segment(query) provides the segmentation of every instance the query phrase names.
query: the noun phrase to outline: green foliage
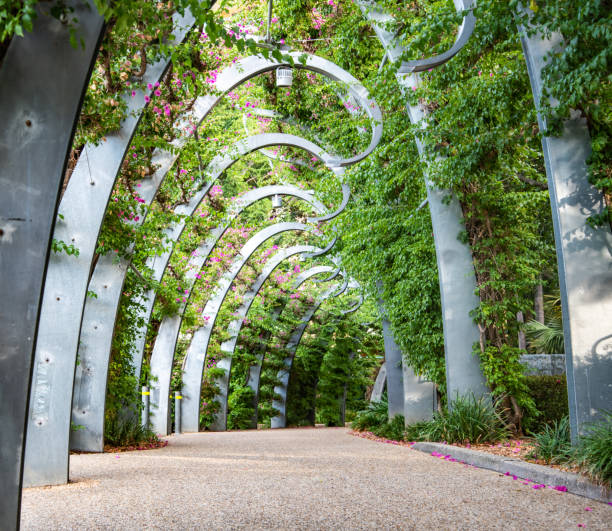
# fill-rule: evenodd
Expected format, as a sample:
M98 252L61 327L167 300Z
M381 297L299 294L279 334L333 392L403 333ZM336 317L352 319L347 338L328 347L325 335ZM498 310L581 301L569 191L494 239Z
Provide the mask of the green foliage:
M388 422L388 403L386 394L384 394L380 401L374 401L369 403L366 409L357 412L351 426L354 430L361 431L371 431L374 429L384 425Z
M405 430L405 420L403 415L396 415L389 421L377 426L373 426L371 430L375 435L387 439L401 441L406 439Z
M147 443L155 443L159 441L158 437L148 428L142 426L139 418L133 417L127 417L119 415L113 415L106 418L104 429L104 436L105 444L118 447L135 446Z
M544 166L530 86L516 29L516 1L482 0L476 9L477 27L467 47L445 66L422 74L419 89L405 95L395 81L395 66L388 64L378 73L382 50L369 25L352 1L278 0L274 12L283 23L272 23L272 37L332 60L363 81L383 110L383 139L375 152L344 175L354 197L343 215L321 229L340 238L336 246L348 274L358 279L370 299L357 314L339 320L340 301L331 302L320 309L321 319L310 324L295 357L289 385L289 423L339 423L341 394L346 385L347 417L365 406L363 396L381 341L374 300L381 296L394 334L407 362L446 396L441 307L432 223L427 208L418 209L426 195L425 180L459 200L466 228L458 236L472 251L479 302L472 314L482 333L475 350L492 391L523 411L527 427L540 404L518 362L516 312L530 314L533 286L557 275ZM162 254L169 246L163 230L181 219L173 211L191 200L204 184L204 168L218 153L227 153L235 141L245 136L243 116L249 133L281 132L301 134L336 155L353 156L369 142L365 117L347 112L346 88L311 72L296 71L291 90L276 88L273 75L259 76L228 94L186 143L151 206L143 203L137 186L157 171L153 155L157 149L172 150L185 132L173 124L185 117L196 98L211 92L210 80L241 55L255 52L280 57L279 51L258 47L240 34L245 27L258 27L265 16L265 1L219 2L213 13L208 2L185 0L170 2L96 0L95 5L107 20L107 29L83 104L69 168L81 157L88 157L87 143L101 143L125 119L131 91L138 87L152 93L109 203L96 253L109 254L131 261L113 340L107 402L110 416L138 401L136 376L129 369L138 327L138 299L153 289L157 299L147 337L148 357L161 319L185 311L173 373L173 386L180 386L183 360L189 338L204 321L203 312L212 291L240 248L256 230L278 221L303 220L312 213L298 201L288 200L276 211L264 200L231 221L229 213L236 197L257 186L284 182L315 190L318 199L331 208L339 204L339 183L315 160L308 167L270 160L257 153L245 156L224 174L187 224L162 281L153 281L148 259ZM551 131L575 108L586 114L593 145L590 167L594 185L610 191L610 76L610 17L608 2L536 0L532 23L542 29L562 32L567 46L551 59L545 77L547 94L560 101L556 108L543 107ZM234 428L248 425L250 395L245 385L250 368L263 359L259 419L266 424L275 412L272 403L289 336L316 295L289 300L293 263L278 268L285 281L273 282L260 293L243 325L230 381L229 422ZM380 2L397 19L390 29L399 33L410 60L448 49L460 18L451 1ZM242 270L218 314L209 345L201 397L201 426L208 426L219 407L216 362L224 355L221 348L242 299L272 251L299 241L297 237L284 236L275 240ZM501 436L500 427L476 404L436 416L436 421L417 427L423 437L486 439L481 430L491 429L493 438ZM5 1L0 11L1 41L30 29L36 1ZM225 221L230 225L193 284L189 280L188 259L213 229ZM200 28L180 44L172 41L172 15L190 7ZM143 87L142 75L162 55L171 55L172 64L157 87ZM404 109L408 100L425 108L427 128L412 126ZM538 339L526 328L532 342L560 340L551 319ZM276 110L287 118L264 120L248 112L252 106ZM400 421L385 422L378 423L380 433L400 435ZM53 251L78 255L76 247L54 240ZM286 158L304 157L290 148L279 148L278 153ZM54 1L52 15L71 18ZM415 148L415 134L424 146L422 158ZM276 320L269 316L278 304L284 308ZM555 279L545 281L547 292L555 288ZM520 427L520 412L513 411L514 422Z
M525 377L526 382L528 389L528 393L532 399L538 412L537 415L526 415L524 422L524 427L531 432L537 432L553 422L560 422L564 417L568 415L568 403L566 379L565 375L534 375Z
M228 429L248 429L252 427L252 421L254 413L253 401L255 396L253 390L248 387L242 387L233 391L230 395L228 401L228 407L229 411L227 421Z
M530 349L537 353L564 353L564 338L562 322L560 318L552 317L544 324L534 320L529 321L525 326L525 333Z
M548 464L552 463L556 464L568 462L572 457L572 450L570 438L570 431L569 418L566 415L559 420L555 420L551 423L544 426L543 430L535 434L533 438L535 445L535 449L527 456L531 458L544 460Z
M33 22L36 17L36 13L35 6L38 0L4 0L0 5L0 44L15 35L23 37L25 28L26 31L32 31L33 27Z
M451 410L447 410L440 413L434 413L434 419L408 428L408 433L412 440L420 440L453 443L468 443L477 444L489 442L495 442L506 439L509 435L509 431L504 420L498 403L494 405L486 396L477 399L473 396L457 397L453 400L453 406Z
M536 405L530 395L520 358L523 353L519 348L502 345L501 348L487 346L480 356L482 370L495 396L500 397L509 396L514 397L524 412L520 414L535 415Z
M561 306L560 296L558 292L553 295L546 295L544 298L544 306L545 324L534 320L529 321L524 328L525 334L529 347L532 352L550 354L555 353L564 354L564 341Z
M579 443L575 451L574 458L581 468L593 478L610 488L612 487L612 412L604 410L601 414L601 420L593 423L585 429L586 432L580 437Z
M79 256L79 249L72 244L68 244L62 240L60 240L53 238L51 244L51 250L55 253L64 253L69 256Z

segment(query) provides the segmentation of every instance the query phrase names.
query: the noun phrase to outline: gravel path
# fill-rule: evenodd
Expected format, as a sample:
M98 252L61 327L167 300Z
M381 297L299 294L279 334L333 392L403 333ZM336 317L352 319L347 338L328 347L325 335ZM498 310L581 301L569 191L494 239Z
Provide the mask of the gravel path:
M494 472L443 461L411 449L350 436L345 428L326 428L188 434L170 437L166 448L117 454L87 454L71 456L71 483L64 486L24 489L21 524L26 529L401 529L577 529L581 523L588 529L612 529L612 507L570 494L545 489L535 490Z

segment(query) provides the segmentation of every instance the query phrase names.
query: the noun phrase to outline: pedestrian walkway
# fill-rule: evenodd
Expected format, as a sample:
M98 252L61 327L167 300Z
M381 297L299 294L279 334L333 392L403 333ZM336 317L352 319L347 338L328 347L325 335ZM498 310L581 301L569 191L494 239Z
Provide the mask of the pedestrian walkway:
M23 492L22 525L24 529L324 529L576 529L582 524L588 529L609 529L612 524L612 507L570 494L546 489L535 490L494 472L443 461L409 448L375 442L351 436L345 428L298 429L188 434L169 437L169 445L163 449L112 454L84 454L71 456L71 483L63 486L27 489Z

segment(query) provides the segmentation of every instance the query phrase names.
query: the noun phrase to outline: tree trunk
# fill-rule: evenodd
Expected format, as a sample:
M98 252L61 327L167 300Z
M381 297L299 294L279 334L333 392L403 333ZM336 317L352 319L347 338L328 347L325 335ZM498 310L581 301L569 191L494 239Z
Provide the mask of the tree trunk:
M544 311L543 287L541 283L535 287L534 304L535 320L543 324L545 319Z

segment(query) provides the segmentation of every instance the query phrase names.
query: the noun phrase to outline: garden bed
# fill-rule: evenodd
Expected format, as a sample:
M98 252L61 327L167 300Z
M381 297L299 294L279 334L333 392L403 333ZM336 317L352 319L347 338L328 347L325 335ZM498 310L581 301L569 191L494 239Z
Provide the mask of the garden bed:
M104 445L104 453L115 453L131 451L139 451L156 449L166 447L168 444L168 440L161 440L147 442L134 445L122 446Z

